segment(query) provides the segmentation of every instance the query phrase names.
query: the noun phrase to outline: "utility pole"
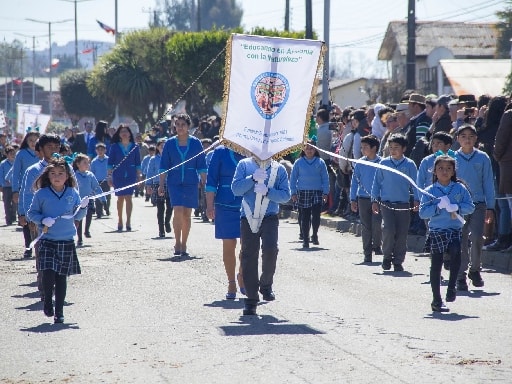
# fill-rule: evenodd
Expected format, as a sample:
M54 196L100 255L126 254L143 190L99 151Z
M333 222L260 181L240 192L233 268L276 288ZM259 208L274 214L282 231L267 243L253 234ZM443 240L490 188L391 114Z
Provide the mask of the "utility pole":
M17 35L32 38L32 104L35 104L35 68L36 64L35 45L35 39L38 37L43 37L46 35L37 35L39 36L32 35L32 36L19 33L14 33Z
M330 0L324 0L324 38L327 49L325 53L324 60L324 68L322 82L322 105L329 105L329 74L330 70L329 55L330 26Z
M305 0L306 2L306 19L305 34L305 38L308 39L312 39L313 37L312 22L312 0Z
M75 43L75 69L78 69L79 65L78 56L78 38L77 17L77 2L92 1L90 0L61 0L59 1L73 2L74 4L74 23Z
M285 14L284 29L285 31L289 31L290 13L290 0L285 0Z
M406 88L412 90L416 88L416 53L415 55L416 36L415 31L416 27L415 4L415 0L408 0L408 11L407 34L407 45L406 68Z
M201 31L201 0L197 0L197 8L196 12L197 20L197 30L198 32Z

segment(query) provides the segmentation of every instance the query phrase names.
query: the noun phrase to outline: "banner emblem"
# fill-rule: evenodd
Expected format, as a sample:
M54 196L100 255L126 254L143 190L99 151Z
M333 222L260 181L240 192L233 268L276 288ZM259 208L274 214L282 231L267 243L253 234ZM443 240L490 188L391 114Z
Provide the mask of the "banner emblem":
M282 109L286 103L289 95L289 82L284 76L278 73L270 72L264 72L257 77L253 82L251 88L251 93L253 104L260 116L266 119L273 119Z

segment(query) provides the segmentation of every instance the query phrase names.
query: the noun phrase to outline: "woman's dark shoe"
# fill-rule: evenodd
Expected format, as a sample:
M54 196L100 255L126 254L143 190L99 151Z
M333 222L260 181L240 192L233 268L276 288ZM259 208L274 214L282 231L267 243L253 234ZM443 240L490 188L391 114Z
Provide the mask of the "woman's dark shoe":
M32 249L26 249L24 252L24 253L23 257L26 258L31 258L32 256Z
M318 236L316 235L312 235L311 240L312 244L317 245L319 245Z
M160 232L159 235L160 238L165 238L165 233L164 232Z
M54 323L56 324L60 323L64 323L64 316L62 315L56 315L54 318Z
M275 299L275 295L271 288L266 289L262 289L260 288L259 292L261 293L264 301L274 301Z
M442 301L435 301L431 303L431 307L432 311L437 312L449 312L449 310Z
M45 315L45 316L50 317L54 316L54 312L53 303L44 303L44 306L43 311Z
M132 229L131 225L128 225L127 223L126 227L126 231L131 231Z
M245 304L244 307L243 311L243 315L254 315L258 314L256 312L257 305L255 304Z
M118 224L117 229L118 232L122 232L123 228L123 225L122 224Z
M446 297L446 301L449 302L454 302L456 299L456 290L453 288L448 288L447 290Z
M302 247L305 248L309 248L309 242L307 241L303 241Z

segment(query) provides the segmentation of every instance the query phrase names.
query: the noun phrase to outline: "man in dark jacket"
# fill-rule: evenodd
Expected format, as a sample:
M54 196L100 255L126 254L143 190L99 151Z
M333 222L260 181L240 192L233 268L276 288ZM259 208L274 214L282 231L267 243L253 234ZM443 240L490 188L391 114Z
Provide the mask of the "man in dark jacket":
M426 101L425 96L414 93L410 95L408 102L409 106L409 114L411 117L409 127L407 134L408 145L405 154L405 156L409 157L418 140L425 137L430 128L432 121L427 115L425 110L426 106Z
M449 133L452 128L452 123L448 104L453 99L448 95L443 95L435 100L436 104L435 109L436 117L433 122L433 126L430 132L432 135L437 132L443 131Z

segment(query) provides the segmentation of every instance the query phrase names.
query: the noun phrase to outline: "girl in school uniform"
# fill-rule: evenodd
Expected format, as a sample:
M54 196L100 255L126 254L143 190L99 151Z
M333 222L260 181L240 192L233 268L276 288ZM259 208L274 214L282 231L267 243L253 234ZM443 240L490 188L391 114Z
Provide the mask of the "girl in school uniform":
M42 272L44 296L44 314L49 317L54 316L54 323L64 323L64 316L63 309L67 286L67 276L81 273L80 267L73 238L76 234L74 220L80 220L85 216L88 203L88 198L81 200L69 167L63 158L52 158L43 172L37 179L35 185L36 191L31 206L27 213L27 217L38 226L42 235L37 244L38 249L37 270ZM55 288L55 309L52 300L52 293Z
M90 164L88 155L83 154L78 154L73 161L73 169L75 172L75 176L77 180L79 193L81 198L95 195L103 192L94 174L89 169ZM95 207L94 200L90 200L85 220L84 236L87 238L91 238L90 229L93 214L95 213ZM76 223L78 237L77 246L83 246L83 241L82 234L83 226L82 220L74 222ZM104 203L106 203L106 199L104 195L99 199Z
M432 310L436 312L448 312L449 310L442 300L440 290L441 271L443 264L443 253L450 253L450 271L446 299L448 303L456 300L456 281L461 262L461 244L463 223L457 215L467 215L472 213L475 208L471 197L467 189L456 177L456 160L449 156L443 155L437 157L434 164L433 177L433 184L426 188L427 192L437 198L433 199L426 194L422 195L419 214L422 219L429 219L429 233L427 241L430 245L431 258L430 279L433 298L431 305Z

